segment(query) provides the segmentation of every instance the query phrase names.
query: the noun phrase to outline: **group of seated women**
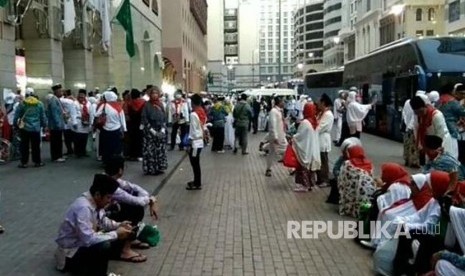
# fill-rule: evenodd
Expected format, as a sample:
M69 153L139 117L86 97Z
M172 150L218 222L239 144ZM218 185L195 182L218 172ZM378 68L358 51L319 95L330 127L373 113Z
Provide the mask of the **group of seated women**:
M430 160L421 173L411 175L403 166L395 163L386 163L381 166L381 176L377 180L373 175L373 164L366 156L360 141L356 138L348 138L341 145L342 154L335 164L333 171L336 180L332 184L332 190L327 202L339 204L339 214L349 216L363 221L370 234L371 240L358 240L362 246L375 250L373 257L375 272L382 275L465 275L465 209L462 208L465 201L465 182L459 182L463 177L457 177L461 164L448 160L449 165L437 164L442 151L438 137L426 137L425 151L432 153L437 152L436 156L430 156ZM373 227L374 223L369 224L376 221L378 227Z

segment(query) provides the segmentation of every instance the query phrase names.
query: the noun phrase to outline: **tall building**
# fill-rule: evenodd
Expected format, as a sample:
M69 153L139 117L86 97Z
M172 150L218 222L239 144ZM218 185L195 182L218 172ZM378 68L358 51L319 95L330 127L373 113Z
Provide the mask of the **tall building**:
M259 49L259 64L260 69L259 74L260 82L263 84L274 82L284 81L291 78L294 71L293 50L294 50L293 39L294 12L297 4L297 0L260 0L259 5L259 28L260 32Z
M465 0L446 0L445 14L446 18L446 31L448 34L459 35L465 36Z
M340 39L343 43L344 47L344 62L350 61L354 59L356 55L356 38L355 25L357 22L357 0L342 0L341 7L341 30L339 31L339 35Z
M310 72L323 70L323 39L324 35L323 10L323 0L304 0L298 2L298 7L294 15L294 61L295 59L294 69L298 76L302 76Z
M171 70L165 74L165 78L173 81L172 85L181 86L187 91L198 92L206 89L207 69L207 64L208 60L207 53L207 13L208 6L206 0L171 0L169 1L164 1L162 6L163 14L162 20L164 28L163 35L163 54L166 64Z
M324 8L324 45L323 62L326 69L331 69L339 67L343 65L343 47L341 39L338 35L340 30L342 26L341 20L341 9L342 5L341 0L325 0L323 8Z
M106 49L102 45L102 22L96 1L74 1L76 17L75 28L66 37L63 32L63 6L59 2L50 0L36 1L26 9L25 1L19 2L19 8L15 9L16 1L8 0L5 7L0 9L0 90L7 88L11 89L31 87L41 96L48 92L52 83L62 83L65 88L75 91L82 88L92 91L96 85L102 90L111 85L123 89L145 87L146 84L161 82L163 63L161 52L161 9L159 5L161 1L151 0L131 1L131 12L134 40L135 54L131 59L126 51L126 33L120 24L111 22L112 35ZM114 18L123 1L111 1L108 8L109 19Z
M231 41L231 37L224 32L225 15L224 17L225 9L225 2L216 0L208 0L208 13L207 26L208 38L207 36L208 44L208 76L207 81L208 91L214 93L227 93L227 86L226 79L227 73L227 69L225 65L225 41Z

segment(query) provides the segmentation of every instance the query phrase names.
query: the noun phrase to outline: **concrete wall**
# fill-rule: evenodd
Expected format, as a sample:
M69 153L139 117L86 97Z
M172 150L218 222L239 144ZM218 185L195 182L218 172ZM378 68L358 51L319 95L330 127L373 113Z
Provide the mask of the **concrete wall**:
M208 43L208 60L223 60L224 58L224 9L223 1L215 0L208 0L208 19L207 23Z
M6 88L13 89L13 92L16 88L15 65L15 31L12 26L1 23L4 18L3 8L0 8L0 93L3 93L3 89ZM3 94L0 94L0 103L3 99Z

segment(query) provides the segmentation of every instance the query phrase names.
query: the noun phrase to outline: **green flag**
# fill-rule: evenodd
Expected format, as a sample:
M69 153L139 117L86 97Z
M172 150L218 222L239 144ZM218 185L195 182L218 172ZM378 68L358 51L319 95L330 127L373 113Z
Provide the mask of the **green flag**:
M8 0L0 0L0 7L5 7L7 4Z
M135 55L135 51L134 40L132 24L130 0L124 0L118 13L115 18L121 23L126 32L126 49L129 56L132 57Z

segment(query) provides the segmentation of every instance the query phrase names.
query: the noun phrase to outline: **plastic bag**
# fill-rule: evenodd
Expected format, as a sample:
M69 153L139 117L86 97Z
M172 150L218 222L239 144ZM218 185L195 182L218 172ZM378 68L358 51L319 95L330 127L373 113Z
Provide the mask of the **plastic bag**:
M378 273L385 276L389 276L394 275L394 268L393 266L398 244L398 239L390 239L380 244L373 255L374 270Z
M297 159L296 153L295 152L291 144L288 144L288 145L284 154L283 159L283 165L286 167L292 168L296 168L299 167L299 162Z

